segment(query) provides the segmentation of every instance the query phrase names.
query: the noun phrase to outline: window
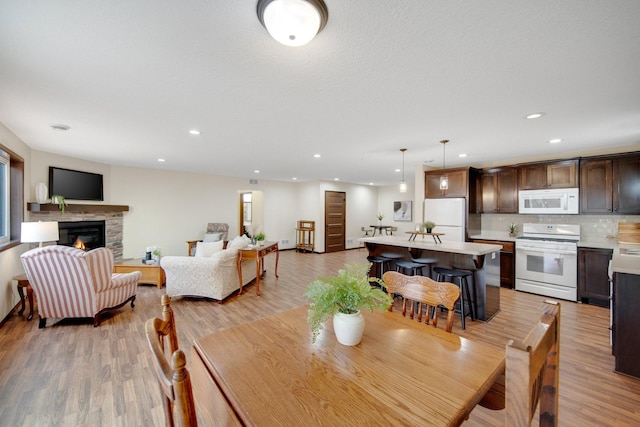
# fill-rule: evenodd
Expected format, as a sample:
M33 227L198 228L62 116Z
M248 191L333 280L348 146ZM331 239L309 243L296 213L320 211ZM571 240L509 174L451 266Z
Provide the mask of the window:
M9 198L10 190L10 158L4 152L0 152L0 245L3 245L9 242L10 238L10 196Z
M0 251L17 245L20 241L20 227L23 220L24 184L24 161L22 158L1 145L0 146Z

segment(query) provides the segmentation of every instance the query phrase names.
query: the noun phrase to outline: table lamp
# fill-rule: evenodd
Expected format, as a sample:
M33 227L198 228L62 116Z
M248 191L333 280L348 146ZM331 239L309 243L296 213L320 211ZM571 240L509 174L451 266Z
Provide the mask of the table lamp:
M23 222L21 225L21 243L27 243L38 242L40 247L42 247L42 243L45 242L55 241L59 240L59 235L58 222L53 221L47 222L39 221L41 222Z

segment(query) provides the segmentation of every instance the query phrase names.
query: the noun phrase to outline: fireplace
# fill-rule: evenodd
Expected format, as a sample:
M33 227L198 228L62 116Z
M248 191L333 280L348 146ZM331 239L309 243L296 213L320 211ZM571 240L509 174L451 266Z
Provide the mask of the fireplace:
M105 220L100 221L84 221L62 222L58 222L60 238L58 242L59 245L71 246L79 248L87 251L93 249L100 247L105 247Z

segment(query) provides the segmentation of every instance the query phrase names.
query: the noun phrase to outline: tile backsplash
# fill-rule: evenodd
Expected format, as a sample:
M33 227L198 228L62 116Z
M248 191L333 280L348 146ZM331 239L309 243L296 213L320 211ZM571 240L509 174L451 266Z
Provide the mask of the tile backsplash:
M517 223L521 234L523 223L575 224L580 225L581 235L581 240L586 240L594 242L603 241L610 239L617 240L618 222L640 222L640 215L530 215L508 214L481 214L481 228L483 232L487 231L496 232L507 232L510 224Z

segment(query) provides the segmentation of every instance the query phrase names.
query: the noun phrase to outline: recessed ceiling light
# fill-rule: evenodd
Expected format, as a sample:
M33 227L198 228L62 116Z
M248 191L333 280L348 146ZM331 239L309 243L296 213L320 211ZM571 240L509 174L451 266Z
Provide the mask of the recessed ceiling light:
M162 158L158 158L157 161L163 163L161 162L165 162L165 159Z
M334 181L339 181L339 178L334 178Z
M254 173L258 174L261 172L258 170L254 170Z
M372 182L370 182L369 185L372 186L375 184Z
M552 144L554 144L562 142L562 139L558 138L554 138L556 139L550 139L548 142Z
M467 157L467 154L465 153L460 153L458 156L458 157L463 158Z
M537 113L533 113L526 116L524 117L527 119L536 119L541 117L545 115L545 113L543 112L539 112Z
M190 131L189 129L189 134L194 135L199 135L202 133L199 130L195 129L191 129Z
M70 128L70 126L63 124L51 124L50 127L55 131L62 131L60 132L68 131Z
M401 172L401 169L398 168L393 171L398 173Z
M313 157L315 158L319 158L322 156L319 154L314 154Z
M292 180L294 180L294 181L298 179L297 177L293 177Z

